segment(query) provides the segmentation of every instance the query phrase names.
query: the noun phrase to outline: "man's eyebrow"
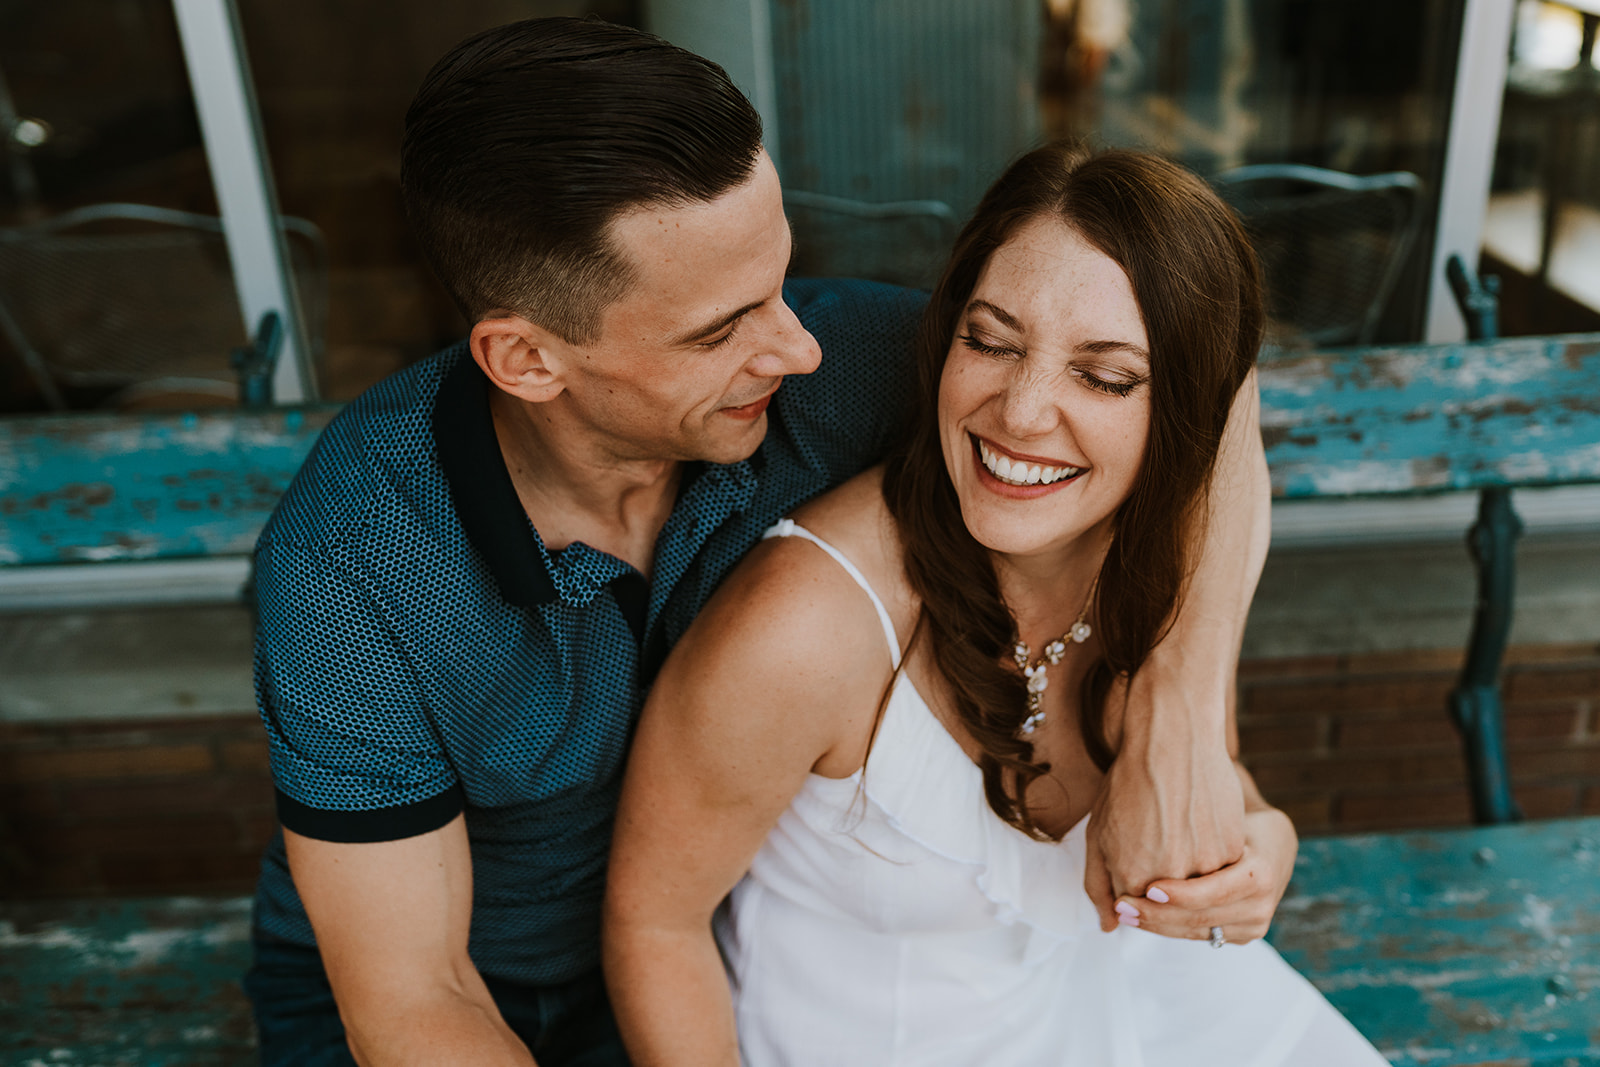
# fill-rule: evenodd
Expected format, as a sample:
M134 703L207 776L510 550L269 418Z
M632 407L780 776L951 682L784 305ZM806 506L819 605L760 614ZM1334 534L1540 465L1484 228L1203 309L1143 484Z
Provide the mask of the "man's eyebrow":
M984 310L1006 327L1021 332L1023 327L1020 321L1008 312L987 300L975 299L969 302L967 309L969 314L974 310Z
M752 302L708 322L683 332L670 340L669 344L673 346L681 346L690 344L719 331L768 302L764 299Z
M1121 351L1127 352L1140 358L1148 364L1150 358L1147 349L1131 342L1114 340L1094 340L1077 345L1075 351L1087 354L1101 354Z

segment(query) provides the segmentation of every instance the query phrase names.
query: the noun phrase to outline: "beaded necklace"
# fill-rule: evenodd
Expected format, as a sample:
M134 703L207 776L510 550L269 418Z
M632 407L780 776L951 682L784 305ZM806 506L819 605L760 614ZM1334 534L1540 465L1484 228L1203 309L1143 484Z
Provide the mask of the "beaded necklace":
M1043 694L1048 686L1047 668L1051 665L1058 664L1065 654L1068 640L1081 645L1092 635L1092 629L1086 621L1098 582L1098 573L1078 617L1065 633L1045 645L1039 659L1029 662L1032 654L1029 645L1018 637L1013 647L1013 659L1027 681L1027 715L1017 731L1022 736L1031 735L1047 718L1042 706Z

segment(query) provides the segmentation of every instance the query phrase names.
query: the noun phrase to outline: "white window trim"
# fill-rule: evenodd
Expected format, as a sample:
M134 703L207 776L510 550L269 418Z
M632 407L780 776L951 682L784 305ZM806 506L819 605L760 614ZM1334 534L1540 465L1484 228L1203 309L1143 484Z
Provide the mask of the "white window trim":
M253 335L263 313L276 309L284 325L284 342L273 377L274 401L284 405L317 399L316 377L310 363L307 336L283 237L277 222L279 211L252 80L233 0L172 0L220 213L247 337Z
M1460 255L1464 263L1475 270L1478 262L1508 67L1515 0L1466 0L1447 136L1426 311L1424 340L1431 343L1465 340L1465 324L1446 279L1445 265L1452 254Z

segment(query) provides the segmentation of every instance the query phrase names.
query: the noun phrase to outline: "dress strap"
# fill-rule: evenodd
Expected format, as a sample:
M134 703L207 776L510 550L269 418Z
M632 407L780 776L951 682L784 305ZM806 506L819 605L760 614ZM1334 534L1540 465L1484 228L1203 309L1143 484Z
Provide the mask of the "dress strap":
M790 519L783 518L763 533L762 540L777 537L798 537L811 542L823 550L837 562L867 594L876 610L888 644L893 668L899 670L901 656L900 645L890 616L878 595L861 572L842 552L813 533Z

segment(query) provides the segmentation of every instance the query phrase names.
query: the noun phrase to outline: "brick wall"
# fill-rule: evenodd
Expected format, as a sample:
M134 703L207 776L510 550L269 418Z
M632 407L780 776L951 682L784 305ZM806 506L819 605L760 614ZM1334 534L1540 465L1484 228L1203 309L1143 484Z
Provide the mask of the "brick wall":
M264 737L254 715L231 715L212 718L103 723L0 725L0 897L246 892L254 883L259 855L273 828L272 795ZM1445 712L1445 697L1459 668L1460 652L1440 652L1246 661L1240 671L1240 729L1246 759L1268 797L1291 814L1304 834L1466 824L1471 818L1459 742ZM1506 677L1507 739L1516 796L1531 818L1600 813L1600 646L1545 646L1511 650Z
M1239 719L1242 753L1264 794L1291 815L1303 834L1466 824L1471 816L1461 745L1445 708L1460 667L1463 653L1457 651L1246 661L1239 674ZM1508 757L1516 799L1530 819L1600 813L1600 646L1584 645L1511 649L1503 679Z
M264 733L254 714L201 719L166 719L144 722L9 724L0 727L0 897L161 894L247 891L254 883L261 852L274 827L273 798Z

